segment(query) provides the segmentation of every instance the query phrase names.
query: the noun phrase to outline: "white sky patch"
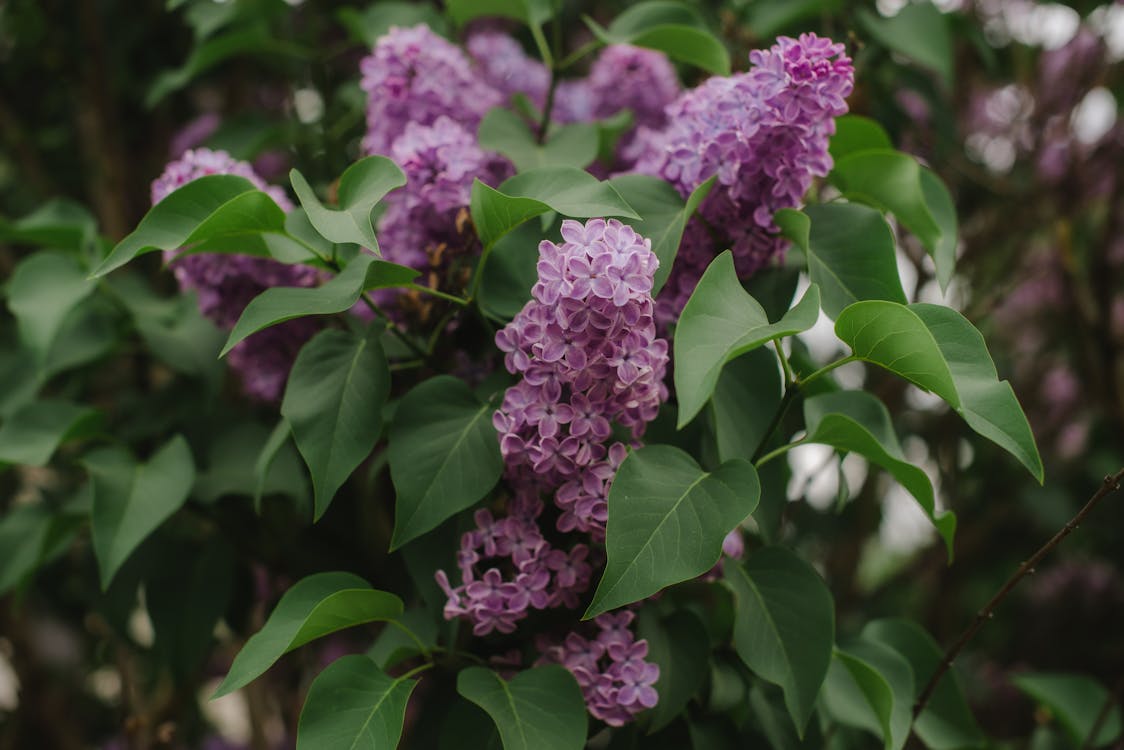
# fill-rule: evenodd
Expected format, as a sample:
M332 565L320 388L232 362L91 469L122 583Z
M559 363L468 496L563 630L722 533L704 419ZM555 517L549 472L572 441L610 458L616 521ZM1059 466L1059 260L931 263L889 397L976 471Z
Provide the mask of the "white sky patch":
M317 90L310 88L303 88L293 91L293 106L298 119L303 124L311 124L319 121L323 117L325 107L323 98Z
M829 508L835 503L838 493L838 480L837 463L833 456L835 452L830 446L815 444L800 445L786 453L792 474L787 491L788 499L793 500L804 498L813 507L821 511Z
M252 731L247 700L243 691L239 690L212 700L211 696L220 683L221 679L215 679L203 685L198 694L199 702L203 715L216 729L223 738L232 743L239 744L248 744L251 738Z
M1111 130L1117 119L1118 113L1118 106L1116 98L1106 87L1095 87L1088 92L1074 110L1071 117L1071 127L1076 138L1083 143L1091 145L1097 143Z

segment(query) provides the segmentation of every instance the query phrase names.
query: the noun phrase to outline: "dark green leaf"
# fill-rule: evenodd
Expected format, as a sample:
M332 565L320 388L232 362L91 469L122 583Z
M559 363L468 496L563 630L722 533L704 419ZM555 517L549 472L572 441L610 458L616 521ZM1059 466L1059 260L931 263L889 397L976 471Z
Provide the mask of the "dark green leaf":
M617 17L606 30L587 17L586 23L597 37L606 44L629 44L661 51L673 59L690 64L717 75L729 75L731 70L729 54L721 40L709 31L696 10L686 4L664 0L654 0L631 6Z
M521 21L529 25L541 25L553 16L550 0L447 0L446 7L456 26L463 26L470 21L482 17L501 17Z
M295 442L310 471L314 490L314 518L319 519L327 509L336 492L361 462L369 455L382 431L382 410L389 393L390 375L385 355L379 342L377 326L373 326L364 337L336 329L324 330L302 347L290 373L280 411L291 427Z
M85 207L66 198L48 200L30 214L12 222L0 216L0 240L16 244L36 245L67 250L78 250L82 245L83 241L96 230L96 221Z
M477 297L481 310L494 319L505 322L510 321L525 305L531 298L531 290L537 279L538 245L542 237L542 231L536 222L525 222L499 239L495 244L489 257L486 274L482 277Z
M508 108L494 108L487 113L481 122L478 131L478 140L482 148L498 152L509 158L520 172L539 167L562 166L584 168L597 158L599 138L598 127L595 123L576 123L553 128L544 143L540 144L524 119Z
M860 115L848 114L835 119L836 132L829 141L829 152L833 159L837 161L853 153L875 149L893 149L892 141L882 126L874 120Z
M656 270L652 294L657 295L666 282L674 263L686 224L709 193L715 181L714 176L698 186L685 201L670 184L663 180L645 175L629 174L611 178L610 183L642 218L624 221L644 237L652 240L652 249L659 260L659 266Z
M1018 459L1041 484L1044 478L1044 469L1028 422L1009 383L998 379L997 372L982 336L970 322L955 310L936 305L918 303L908 307L924 324L935 340L947 364L959 398L959 403L952 404L973 430L1006 450Z
M745 20L757 39L772 39L786 29L804 30L805 26L800 25L815 17L837 11L842 4L841 0L755 0L745 8Z
M726 535L752 513L759 500L760 486L754 466L741 458L727 462L713 472L704 472L690 455L677 448L663 445L650 445L631 452L618 469L609 492L605 569L584 619L644 598L667 586L699 576L715 565L721 556L721 544Z
M262 446L253 464L253 477L254 481L252 494L255 509L260 513L262 497L269 491L287 494L299 502L307 502L308 490L307 482L304 476L290 478L291 473L287 467L296 465L291 459L296 458L296 454L289 440L292 434L291 427L286 419L282 418ZM276 461L282 461L280 468L274 469Z
M383 156L368 156L351 165L338 179L338 209L325 208L301 173L295 169L291 170L290 177L294 190L312 225L322 237L334 243L354 243L378 253L378 245L370 213L388 192L406 185L406 177L400 168L390 159Z
M116 572L138 545L184 504L191 490L195 477L195 468L190 449L182 436L176 436L153 454L148 463L138 464L125 450L118 448L104 448L90 453L82 460L95 486L91 519L94 552L98 562L102 587L106 588Z
M373 589L362 578L346 572L327 572L312 575L302 579L284 594L260 631L249 638L234 660L229 672L212 697L217 698L241 688L268 670L282 655L313 640L345 628L370 622L391 620L401 615L403 608L401 600L392 594Z
M840 451L857 453L890 472L893 477L913 495L938 530L945 543L950 560L953 553L953 539L956 527L956 515L949 510L937 516L932 486L925 472L905 459L885 406L873 395L863 391L839 391L815 396L805 400L804 410L808 442L830 445Z
M1065 730L1074 746L1081 746L1092 732L1097 716L1108 700L1112 699L1106 689L1095 680L1085 675L1062 673L1022 673L1012 677L1011 682L1024 693L1050 709ZM1119 707L1114 705L1110 710L1107 719L1088 747L1100 748L1114 742L1121 736L1123 724Z
M253 422L245 422L226 427L215 434L208 448L208 462L205 470L199 472L192 496L202 503L212 503L223 497L234 495L253 497L258 489L258 478L255 465L258 458L270 448L268 441L274 437L265 427ZM299 499L307 496L307 479L300 460L291 449L286 460L271 461L268 472L261 478L261 492L271 494L288 494ZM281 421L286 426L279 444L284 446L289 435L287 422Z
M497 435L492 423L493 405L478 400L463 381L450 376L437 376L418 385L404 397L399 405L388 435L388 455L392 481L396 490L395 526L391 546L395 549L438 526L444 520L475 503L494 487L502 474L503 464Z
M783 547L766 547L754 553L744 565L725 564L725 579L735 593L737 606L734 636L734 647L747 666L762 678L781 687L784 692L786 705L801 738L828 670L834 641L834 607L831 595L823 581L810 564Z
M937 73L946 88L952 88L954 73L952 37L948 18L930 2L907 3L895 16L885 18L865 9L859 9L859 19L865 29L882 45L925 68Z
M98 412L92 408L58 400L42 400L29 403L16 411L0 425L0 463L34 466L45 466L58 447L69 439L89 433L95 428L100 420Z
M581 750L585 745L588 722L585 704L580 688L570 672L561 666L551 665L522 671L509 682L489 670L479 667L471 667L459 672L456 688L460 694L485 710L496 724L505 750Z
M712 395L707 413L714 432L719 461L726 461L735 458L750 459L766 437L766 432L780 404L782 396L781 376L776 357L770 350L762 348L747 353L728 362L723 369Z
M388 670L405 660L424 654L437 646L438 634L437 617L426 609L412 609L404 612L402 616L385 626L366 655L370 658L383 670Z
M859 641L845 649L836 651L823 688L823 704L836 721L870 731L883 739L885 750L900 750L909 736L912 715L913 693L913 674L908 661L891 649L874 643Z
M966 701L957 673L954 668L938 684L924 710L914 723L913 729L926 746L934 750L956 750L984 747L986 738L977 724ZM869 623L862 631L862 638L892 648L909 662L914 675L914 699L918 698L928 680L938 667L943 655L939 646L925 630L913 622L897 619L885 619Z
M63 321L38 373L39 382L44 382L56 374L72 368L82 366L96 360L112 351L117 342L120 318L117 309L103 296L94 295L84 300L69 312Z
M906 304L906 300L898 274L892 232L880 212L857 204L809 205L803 213L788 209L778 210L775 219L785 236L797 244L806 254L811 281L820 287L823 309L832 320L847 306L859 300L882 299Z
M320 673L312 683L300 715L297 737L297 750L320 750L330 748L347 748L351 750L381 750L397 747L401 737L406 707L417 680L387 676L369 657L362 655L347 655L336 660Z
M654 608L644 608L638 620L638 637L647 640L649 647L647 660L660 666L660 675L656 686L659 693L659 703L651 710L649 733L655 732L672 722L683 710L706 678L710 653L709 636L705 627L695 615L685 610L678 611L665 618L660 618Z
M777 322L770 323L761 307L744 289L738 281L731 253L726 250L709 265L680 315L674 338L675 386L679 404L679 427L684 426L697 414L711 397L725 363L773 339L794 334L811 328L818 318L820 301L817 286L811 286L799 303Z
M95 283L89 280L78 262L69 256L53 252L39 252L21 261L16 267L7 285L8 306L17 321L21 340L34 354L38 363L43 363L67 316L79 303L94 291Z
M954 201L943 181L931 170L922 167L920 176L922 191L928 208L940 231L940 239L935 247L930 252L935 264L936 276L942 290L946 290L952 278L955 267L959 228Z
M437 33L445 35L447 31L445 19L432 5L409 2L402 2L391 0L370 5L362 10L350 7L342 7L335 13L340 21L347 29L354 40L362 44L367 48L371 48L379 38L388 32L392 26L411 27L424 23Z
M408 285L419 274L416 270L377 259L365 253L360 253L346 265L339 274L319 287L273 287L262 292L247 305L231 332L221 353L223 357L237 344L257 331L297 317L313 315L327 315L345 312L356 304L365 290Z
M915 234L932 254L941 240L941 231L928 207L921 183L921 168L914 156L894 150L882 149L854 152L838 160L831 174L831 179L849 200L860 202L894 214L903 225Z
M66 548L84 522L88 512L65 506L54 510L42 504L15 505L0 521L0 597L5 594L28 578L32 573ZM87 485L82 494L89 493Z

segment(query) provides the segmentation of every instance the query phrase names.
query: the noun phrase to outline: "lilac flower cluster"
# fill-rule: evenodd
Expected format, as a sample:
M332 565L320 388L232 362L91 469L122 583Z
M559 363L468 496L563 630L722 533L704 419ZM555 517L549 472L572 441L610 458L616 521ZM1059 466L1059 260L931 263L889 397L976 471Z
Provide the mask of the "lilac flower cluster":
M528 56L517 41L502 31L491 29L481 29L471 33L466 42L466 48L482 77L488 84L508 98L517 93L526 95L539 109L544 106L550 82L550 72L541 62Z
M665 108L680 95L681 87L674 67L663 53L625 44L606 46L591 67L588 81L595 104L595 116L600 118L609 117L626 108L633 113L635 125L658 129L666 124Z
M367 154L388 154L395 140L405 131L408 124L430 125L443 115L473 130L488 109L501 104L503 96L474 72L468 59L461 49L434 33L424 23L411 28L393 28L377 41L371 54L361 61L361 87L367 94L367 133L362 145Z
M634 615L630 610L617 613L606 613L593 620L599 632L594 638L588 638L576 632L569 633L562 643L554 645L540 644L541 656L537 664L560 664L572 673L582 690L589 713L611 726L620 726L632 720L636 714L657 704L659 695L653 686L661 675L658 665L645 661L648 651L647 640L636 640L630 628Z
M588 590L593 570L587 559L590 550L585 544L576 544L568 551L552 547L543 536L536 521L542 510L541 501L513 502L505 519L497 519L485 508L475 513L476 529L463 535L457 558L462 584L453 588L444 571L438 571L436 579L448 598L443 612L447 619L462 617L472 622L474 635L481 636L492 632L511 633L530 610L560 607L575 608L579 603L578 595Z
M624 445L607 446L613 421L638 438L669 394L663 382L668 360L667 341L656 337L651 290L658 261L649 241L616 220L590 219L585 225L571 219L562 223L563 244L541 242L537 282L532 289L533 300L495 337L510 373L522 375L522 381L508 390L494 420L512 484L531 483L543 491L558 491L555 500L562 512L557 528L587 532L602 540L606 515L605 492L625 452Z
M164 254L182 289L196 291L201 312L215 324L225 329L232 329L248 302L266 289L275 286L313 287L320 282L320 273L311 267L285 264L266 258L233 254L198 254L177 258L178 250ZM289 371L301 346L319 330L319 325L308 319L298 319L260 332L242 342L228 355L231 366L240 376L245 392L252 397L269 402L279 400ZM265 184L247 163L233 159L226 152L203 149L187 150L181 158L168 164L164 172L152 183L152 200L154 205L182 185L206 175L231 174L243 177L265 192L287 212L293 206L281 188Z
M853 67L841 44L807 33L796 39L781 37L770 50L750 53L751 71L729 77L716 77L685 93L666 109L667 125L661 130L642 129L635 142L636 171L665 178L686 195L714 174L718 183L699 211L711 229L721 232L732 247L739 275L750 275L782 252L787 245L779 236L771 218L777 209L798 206L814 177L827 175L833 163L826 147L835 127L834 118L847 112L846 98L853 89ZM681 310L703 270L680 258L665 291L675 312Z

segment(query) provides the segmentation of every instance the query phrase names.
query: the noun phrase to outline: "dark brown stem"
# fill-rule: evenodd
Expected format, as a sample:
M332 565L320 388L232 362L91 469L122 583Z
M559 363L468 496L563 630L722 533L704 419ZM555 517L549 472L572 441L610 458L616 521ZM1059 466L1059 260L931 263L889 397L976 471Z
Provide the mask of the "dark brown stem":
M1022 563L1016 571L1003 586L977 614L969 626L946 652L937 669L928 682L916 701L913 711L914 720L918 717L928 702L940 680L949 669L962 650L972 639L982 626L984 622L992 617L994 611L1026 575L1034 572L1039 562L1084 521L1086 517L1104 497L1119 489L1124 477L1124 469L1120 469L1116 474L1105 477L1101 486L1074 518L1069 521L1044 545L1030 558Z
M1096 746L1096 739L1111 713L1113 706L1119 702L1124 692L1124 677L1121 677L1107 696L1088 734L1081 745L1081 750L1093 750Z

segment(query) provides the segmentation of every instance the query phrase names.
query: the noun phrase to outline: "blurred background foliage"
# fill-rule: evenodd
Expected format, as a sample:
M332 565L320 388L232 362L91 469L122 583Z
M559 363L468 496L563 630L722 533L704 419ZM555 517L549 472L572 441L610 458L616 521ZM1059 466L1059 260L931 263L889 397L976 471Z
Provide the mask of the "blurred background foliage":
M699 3L743 70L749 49L770 45L776 35L815 31L846 43L857 64L851 112L873 118L944 178L955 198L962 233L957 276L945 299L983 330L1002 376L1010 378L1031 421L1048 471L1042 488L991 445L968 437L953 412L910 386L872 371L866 384L897 414L909 458L932 474L942 501L960 514L956 561L951 565L906 496L854 458L800 448L770 487L790 499L784 510L784 539L817 560L836 598L841 636L876 617L909 615L949 644L1014 568L1068 520L1124 455L1124 122L1117 115L1124 88L1124 3L1015 0L866 1L850 0L709 0ZM104 287L87 299L40 299L67 316L62 343L30 372L26 354L15 347L15 317L0 312L0 415L9 416L29 391L90 393L120 436L155 445L167 423L238 426L212 455L210 505L140 551L106 594L101 596L78 523L51 526L34 588L5 580L0 608L0 749L114 747L131 722L144 722L150 746L286 746L299 704L301 665L292 664L234 708L197 699L230 655L211 647L211 626L251 629L261 623L263 602L305 572L335 566L402 574L381 554L386 518L343 495L320 525L309 526L300 471L274 478L291 500L267 503L260 522L249 506L213 503L238 489L223 472L241 446L251 461L267 438L271 417L223 394L222 371L147 359L137 340L158 352L146 315L168 316L173 282L152 256L141 265L153 290L150 309L123 310ZM70 227L52 243L80 256L128 233L149 205L149 184L166 162L194 144L224 149L281 184L290 165L323 185L358 156L365 108L356 73L359 59L387 26L425 21L451 35L438 5L345 0L8 0L0 4L0 278L10 279L43 225ZM1036 708L1010 681L1020 670L1086 672L1120 697L1124 683L1124 502L1113 496L1005 603L958 664L981 725L1004 747L1066 747L1056 716ZM80 507L73 479L44 470L0 473L0 510L7 514L37 497ZM942 300L928 256L903 234L899 262L912 300ZM164 567L181 601L138 600L138 590L153 560L201 559L197 570ZM628 3L566 0L571 48L585 39L581 13L608 20ZM169 349L207 338L207 326L185 314L169 325ZM802 336L809 349L831 355L830 326ZM8 519L0 555L17 555L22 531ZM844 367L839 380L865 376Z

